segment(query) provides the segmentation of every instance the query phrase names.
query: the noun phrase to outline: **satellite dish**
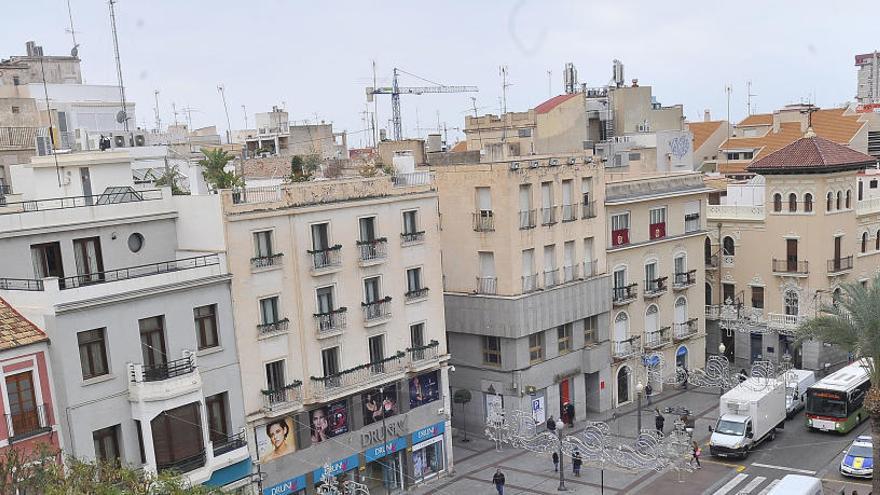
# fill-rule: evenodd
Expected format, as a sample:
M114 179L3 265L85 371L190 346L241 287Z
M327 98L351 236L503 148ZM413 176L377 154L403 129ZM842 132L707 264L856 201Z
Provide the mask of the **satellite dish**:
M127 120L127 116L124 110L120 110L117 114L116 116L116 120L119 124L123 123Z
M78 45L75 45L71 50L70 55L72 56L70 57L78 58Z

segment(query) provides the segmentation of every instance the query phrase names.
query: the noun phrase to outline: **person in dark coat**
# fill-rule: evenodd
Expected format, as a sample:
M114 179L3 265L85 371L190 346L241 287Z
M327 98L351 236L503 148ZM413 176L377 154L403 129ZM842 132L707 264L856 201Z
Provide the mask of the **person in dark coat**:
M548 431L553 432L555 432L556 428L556 420L551 416L553 415L549 416L546 422L547 427Z
M496 473L493 475L492 482L495 487L497 491L498 495L503 495L505 482L506 482L504 474L501 472L500 468L496 468Z
M576 477L580 477L580 472L582 463L582 459L580 454L578 450L575 450L572 454L572 460L573 472Z
M564 414L566 419L566 423L570 426L573 426L575 415L575 410L574 405L567 401L564 405Z
M655 428L659 434L663 434L664 430L665 418L659 410L658 408L655 408Z
M552 455L552 461L554 465L554 472L558 472L559 457L557 453L558 452L553 452Z

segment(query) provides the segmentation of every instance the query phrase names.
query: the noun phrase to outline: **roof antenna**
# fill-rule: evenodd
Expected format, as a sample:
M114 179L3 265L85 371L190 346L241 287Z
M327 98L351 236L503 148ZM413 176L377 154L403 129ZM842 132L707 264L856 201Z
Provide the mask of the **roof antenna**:
M119 88L122 108L120 112L117 116L117 121L123 124L125 133L128 134L129 130L126 99L119 51L116 23L115 10L114 5L119 0L108 0L111 21L112 35L117 74Z
M72 15L72 11L70 3L70 0L67 0L67 5L69 17L69 28L65 30L71 35L72 39L73 46L70 53L71 57L78 58L78 45L76 38L76 32L74 26Z
M49 123L48 132L49 134L51 151L54 160L56 172L56 176L59 188L62 187L61 177L59 163L57 158L54 133L52 118L52 114L49 103L47 84L44 67L44 57L40 51L40 64L46 109Z

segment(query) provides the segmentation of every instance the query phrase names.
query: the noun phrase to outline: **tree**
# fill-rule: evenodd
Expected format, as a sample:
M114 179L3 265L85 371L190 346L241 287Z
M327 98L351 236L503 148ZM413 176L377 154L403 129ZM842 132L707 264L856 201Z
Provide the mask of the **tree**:
M871 386L864 401L864 407L872 423L873 451L874 459L880 459L880 369L878 365L880 361L880 274L864 286L859 283L850 283L842 286L842 295L834 300L831 305L823 305L818 316L809 320L798 328L799 340L814 338L829 343L838 345L860 358L870 358L863 361L870 376ZM880 475L872 480L872 491L880 494Z
M202 151L204 158L198 162L202 168L204 177L206 181L214 190L229 189L244 186L244 179L233 171L226 171L225 166L235 158L224 150L217 148L215 149L207 149Z
M291 158L291 172L287 179L290 182L304 182L310 180L318 169L320 165L320 158L316 155L307 155L304 159L301 155L296 155Z
M453 402L457 404L465 405L471 401L472 397L470 391L466 389L458 389L453 395ZM469 442L469 439L467 438L466 421L467 415L466 410L463 414L464 423L463 427L464 433L463 443Z
M68 458L65 466L58 462L58 451L52 451L45 445L28 455L15 448L9 448L0 454L0 493L38 493L48 495L65 495L75 493L85 493L99 495L151 495L156 494L179 495L201 495L219 493L219 491L203 486L190 487L187 480L175 473L164 472L157 475L138 469L122 466L115 463L93 462Z
M189 192L179 186L183 181L183 177L176 165L172 165L167 167L161 176L154 181L154 186L165 187L170 186L173 195L185 195Z

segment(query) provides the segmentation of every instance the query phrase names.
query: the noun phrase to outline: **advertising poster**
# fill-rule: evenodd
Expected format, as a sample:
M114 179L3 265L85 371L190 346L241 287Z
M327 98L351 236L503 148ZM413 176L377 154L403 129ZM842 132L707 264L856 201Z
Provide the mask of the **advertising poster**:
M370 390L362 394L362 398L364 426L382 420L384 410L384 417L388 418L398 413L398 405L397 384L390 384L383 387L382 393L378 388Z
M255 428L255 435L260 462L265 463L279 458L285 455L296 451L294 428L294 421L292 417L277 418L277 419L262 426Z
M333 402L327 406L314 410L310 412L310 435L312 443L320 443L332 437L343 434L349 431L347 412L347 406L345 401Z
M415 408L428 403L439 399L439 373L436 371L416 376L409 381L410 395L410 409Z

